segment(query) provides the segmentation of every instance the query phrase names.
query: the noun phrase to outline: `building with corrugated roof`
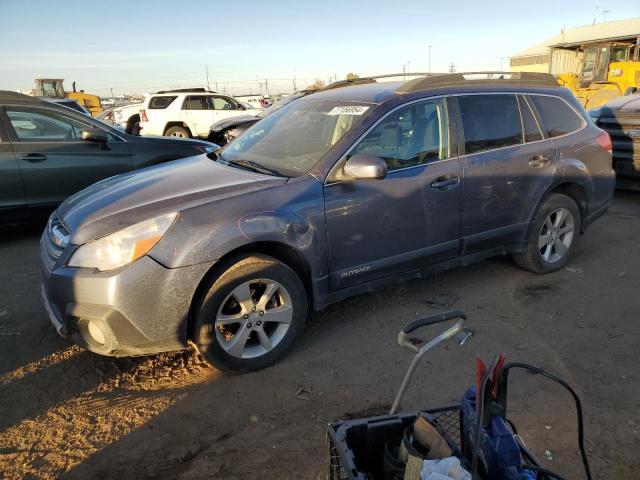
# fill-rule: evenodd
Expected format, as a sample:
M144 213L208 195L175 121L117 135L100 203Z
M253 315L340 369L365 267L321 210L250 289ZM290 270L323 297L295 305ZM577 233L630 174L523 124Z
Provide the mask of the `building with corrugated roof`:
M640 17L600 23L567 29L552 37L517 53L510 58L510 71L548 72L553 74L566 73L579 73L580 66L582 61L581 55L576 55L576 50L582 51L591 44L609 42L614 45L618 42L635 39L636 44L640 46ZM636 58L629 58L623 60L639 60Z

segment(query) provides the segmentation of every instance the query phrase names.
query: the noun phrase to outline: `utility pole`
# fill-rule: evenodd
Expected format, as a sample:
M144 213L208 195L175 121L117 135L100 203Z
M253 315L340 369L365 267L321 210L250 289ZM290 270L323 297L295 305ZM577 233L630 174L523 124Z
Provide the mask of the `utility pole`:
M296 70L294 70L293 85L293 91L295 92L297 91L296 82Z
M454 73L456 72L456 68L453 62L451 62L449 69L449 73Z
M428 73L431 73L431 50L432 46L430 44L428 47Z
M265 78L264 80L265 88L265 92L267 96L269 96L268 81L269 80Z
M206 81L207 89L210 90L209 78L208 65L205 65L206 77Z
M411 73L410 72L410 61L407 61L407 74Z
M406 65L404 64L402 65L403 75L403 80L407 79L406 78L406 67L405 69Z
M113 97L113 88L110 88L111 96L112 99Z

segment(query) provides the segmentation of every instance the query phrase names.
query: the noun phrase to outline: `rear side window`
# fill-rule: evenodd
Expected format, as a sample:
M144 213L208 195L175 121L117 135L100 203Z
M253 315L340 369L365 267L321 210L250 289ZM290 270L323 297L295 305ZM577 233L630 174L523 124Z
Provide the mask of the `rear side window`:
M518 96L521 111L525 142L532 142L544 139L543 138L541 131L528 103L523 96Z
M543 128L549 137L555 137L573 132L579 129L583 126L583 119L563 100L557 97L537 95L532 95L528 97L533 103L541 119Z
M515 95L501 94L494 95L465 95L458 97L462 118L466 153L470 154L505 147L522 143L522 133L519 109Z
M178 96L156 96L151 98L149 104L148 109L166 109Z
M209 96L187 96L183 103L182 110L211 110L211 102Z

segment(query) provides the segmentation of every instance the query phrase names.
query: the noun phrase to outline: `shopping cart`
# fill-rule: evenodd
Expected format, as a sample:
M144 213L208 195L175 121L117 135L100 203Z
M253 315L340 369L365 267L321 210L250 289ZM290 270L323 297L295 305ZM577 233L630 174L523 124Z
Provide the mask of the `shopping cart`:
M398 336L398 344L415 354L407 370L389 413L381 416L333 422L328 427L327 437L329 460L329 480L376 480L385 478L385 450L390 442L400 443L405 431L411 426L419 415L427 419L452 448L453 455L459 458L464 468L471 473L473 479L495 480L482 465L481 442L469 441L482 437L479 421L471 427L476 431L470 432L468 420L465 429L462 425L464 415L459 404L408 413L397 413L404 395L419 362L426 353L447 340L453 340L462 346L474 333L465 327L466 315L460 311L453 311L416 320L404 327ZM544 370L525 364L513 363L501 366L500 382L496 382L497 397L505 406L503 416L517 442L522 462L522 470L527 472L526 478L545 480L563 480L560 476L542 468L534 456L526 447L517 433L516 428L506 417L507 373L514 368L521 368L543 375L567 388L575 400L578 417L579 446L587 478L592 479L583 443L582 410L579 398L568 384ZM419 329L454 320L457 322L431 340L423 341L410 336ZM479 386L479 405L485 405L485 396L493 387L490 372L486 372ZM481 407L478 419L486 414Z

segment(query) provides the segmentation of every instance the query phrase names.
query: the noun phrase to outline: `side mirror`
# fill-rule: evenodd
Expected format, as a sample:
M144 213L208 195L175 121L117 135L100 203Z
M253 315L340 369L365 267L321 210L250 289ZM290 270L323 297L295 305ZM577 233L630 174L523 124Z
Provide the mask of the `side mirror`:
M382 158L368 154L356 154L347 161L343 168L345 176L359 180L373 180L382 179L386 176L387 170L386 162Z
M104 144L108 142L108 137L106 133L102 130L94 128L89 128L81 131L81 137L83 141L85 141Z

